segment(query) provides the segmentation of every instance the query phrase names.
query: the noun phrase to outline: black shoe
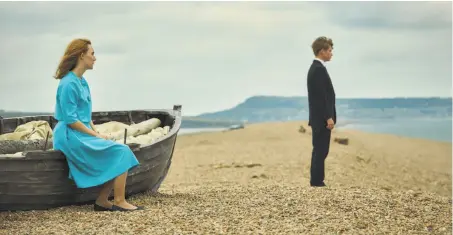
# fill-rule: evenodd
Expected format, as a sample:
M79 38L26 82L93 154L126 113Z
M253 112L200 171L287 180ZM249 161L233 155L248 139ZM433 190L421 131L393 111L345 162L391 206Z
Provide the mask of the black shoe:
M93 209L94 207L94 211L112 211L112 210L111 208L107 208L99 205L95 203Z
M309 184L313 187L326 187L327 185L323 182L321 183L311 183Z
M137 208L135 209L128 209L124 208L114 205L112 207L112 211L131 211L140 210L144 210L144 207L142 206L137 206Z

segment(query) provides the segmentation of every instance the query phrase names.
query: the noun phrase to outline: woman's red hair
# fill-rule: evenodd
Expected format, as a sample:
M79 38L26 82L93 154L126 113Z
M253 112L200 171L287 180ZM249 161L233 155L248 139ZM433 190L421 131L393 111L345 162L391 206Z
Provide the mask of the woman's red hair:
M88 45L91 45L91 41L87 39L74 39L74 40L70 42L66 49L64 54L60 62L55 75L54 78L59 79L63 78L68 72L75 68L76 65L78 60L82 54L87 52L88 50Z

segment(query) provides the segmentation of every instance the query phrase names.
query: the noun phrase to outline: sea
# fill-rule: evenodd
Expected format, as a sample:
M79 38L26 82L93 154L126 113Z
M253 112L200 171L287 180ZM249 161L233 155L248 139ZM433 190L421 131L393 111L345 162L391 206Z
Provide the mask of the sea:
M446 142L452 142L452 119L451 118L430 118L408 119L400 118L402 119L367 119L355 122L351 121L345 124L339 123L338 129L348 129L357 130L374 133L378 133L391 134L406 137L418 138Z
M178 135L184 135L197 133L212 132L219 132L229 129L225 127L217 127L215 128L181 128L179 132L178 131Z
M377 118L375 119L351 120L345 120L338 123L336 128L339 130L356 130L373 133L391 134L406 137L418 138L444 142L452 142L452 117L446 117L444 118L424 118L408 119L404 118L382 119ZM179 135L183 135L195 133L210 132L219 132L229 129L224 127L220 127L216 128L183 128L179 131Z

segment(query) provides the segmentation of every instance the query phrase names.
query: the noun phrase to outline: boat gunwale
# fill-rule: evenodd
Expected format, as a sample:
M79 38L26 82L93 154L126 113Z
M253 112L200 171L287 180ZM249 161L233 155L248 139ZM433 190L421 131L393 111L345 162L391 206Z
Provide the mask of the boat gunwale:
M156 145L167 140L171 138L179 132L181 125L182 119L180 107L174 106L174 109L142 109L122 110L100 111L93 112L95 115L103 113L125 113L140 112L144 113L148 115L159 114L163 114L170 117L174 119L172 127L166 135L160 138L154 142L145 145L141 145L137 143L126 143L133 152L144 151L148 150L152 146ZM0 162L2 161L19 160L17 161L34 160L61 160L66 159L65 155L59 150L31 150L22 152L22 156L9 156L6 154L0 154ZM21 119L41 117L45 118L54 116L51 114L49 115L44 115L24 116L16 117L4 118L1 120L14 119Z

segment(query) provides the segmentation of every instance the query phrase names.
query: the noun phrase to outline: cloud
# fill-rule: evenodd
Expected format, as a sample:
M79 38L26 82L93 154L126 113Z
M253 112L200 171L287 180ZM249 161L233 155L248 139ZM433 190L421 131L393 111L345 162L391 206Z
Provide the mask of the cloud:
M320 2L320 5L324 6L330 14L330 20L348 29L367 29L380 30L380 29L404 31L411 30L428 30L451 29L452 25L451 17L452 13L452 2L379 2L367 1L365 2L342 2L328 3Z
M32 110L52 111L55 100L55 88L58 82L52 76L67 44L75 37L85 37L92 40L97 58L95 69L86 73L92 90L95 110L150 108L171 108L173 104L181 103L187 115L229 108L252 95L306 95L306 72L313 58L310 44L317 36L324 35L334 38L334 60L327 65L339 97L370 97L451 95L451 3L376 3L354 2L347 3L305 2L63 2L56 3L38 2L1 2L0 7L0 23L0 29L3 33L0 39L0 69L2 73L0 91L0 109ZM39 100L38 104L31 104L31 100Z

